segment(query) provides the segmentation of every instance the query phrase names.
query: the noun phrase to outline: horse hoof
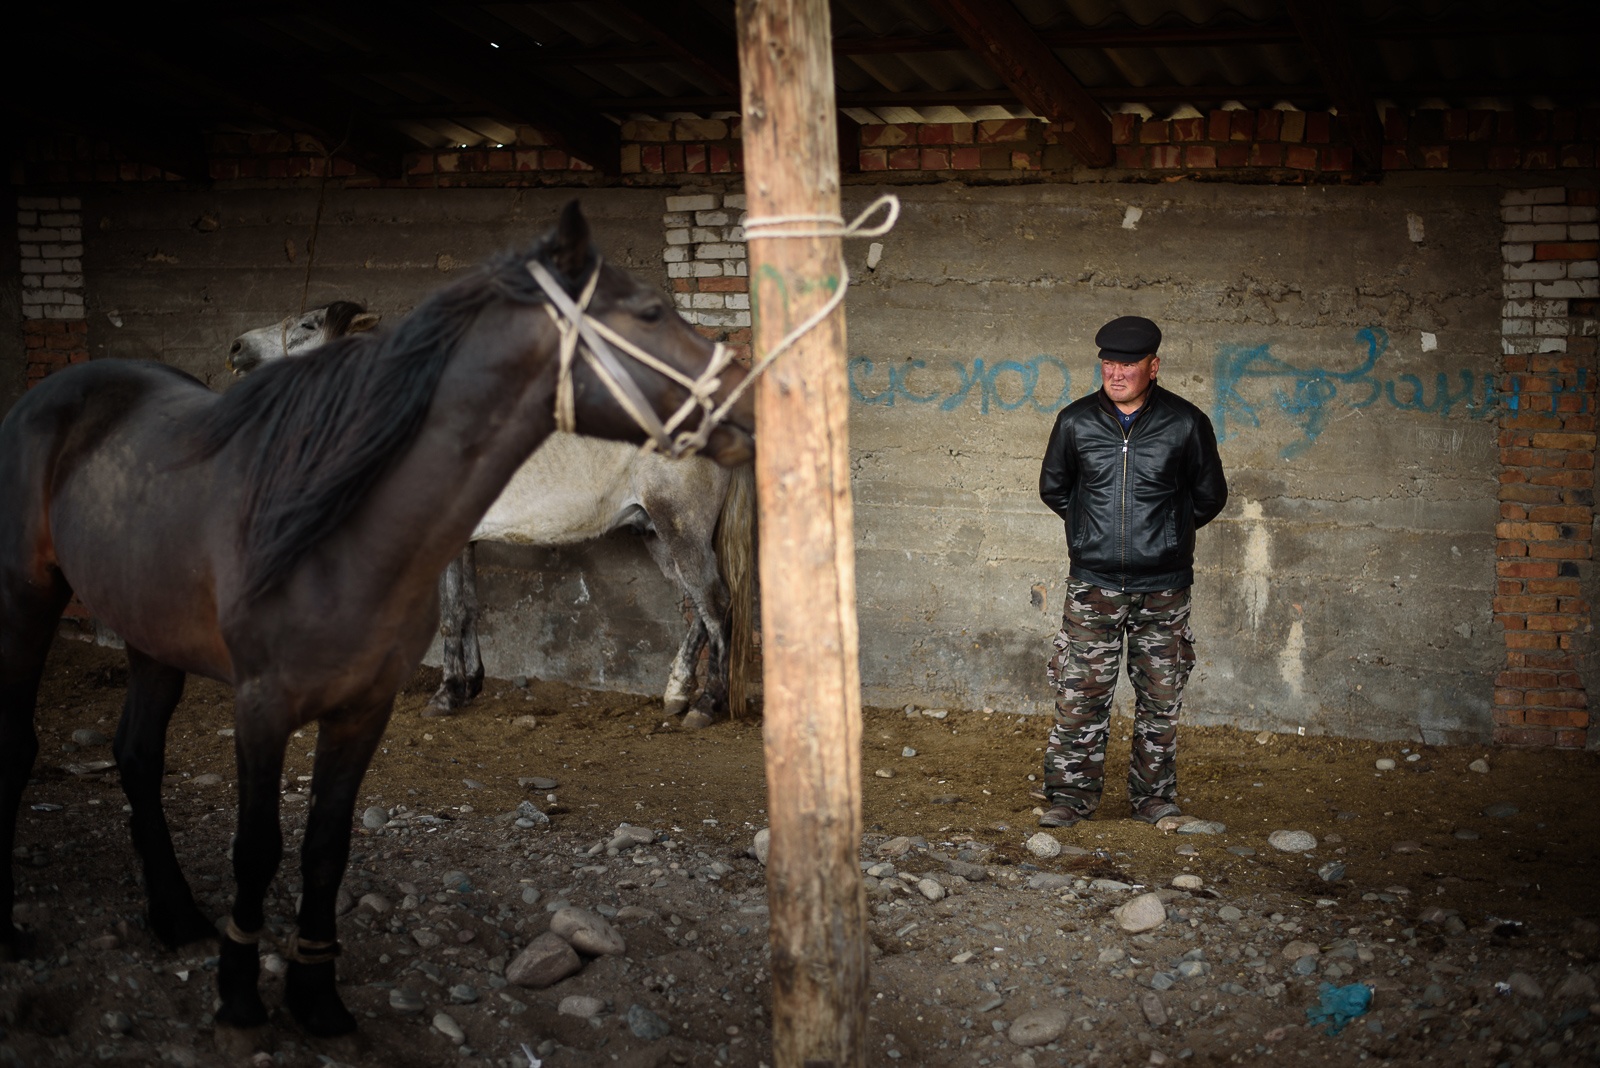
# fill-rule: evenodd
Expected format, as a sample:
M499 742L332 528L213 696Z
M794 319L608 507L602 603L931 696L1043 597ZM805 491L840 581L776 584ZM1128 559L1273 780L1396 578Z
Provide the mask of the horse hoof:
M335 968L333 963L303 964L291 963L286 979L285 1003L299 1027L310 1035L325 1038L348 1034L356 1030L357 1022L344 1006L336 990Z
M218 1024L231 1028L244 1030L262 1027L267 1023L269 1018L266 1008L258 996L241 996L225 1001L217 1011L215 1019Z
M698 730L710 726L714 721L710 715L700 710L696 709L688 712L683 716L682 727L687 730Z
M148 915L149 928L167 949L175 949L195 942L218 938L217 927L193 905L186 909L150 909Z

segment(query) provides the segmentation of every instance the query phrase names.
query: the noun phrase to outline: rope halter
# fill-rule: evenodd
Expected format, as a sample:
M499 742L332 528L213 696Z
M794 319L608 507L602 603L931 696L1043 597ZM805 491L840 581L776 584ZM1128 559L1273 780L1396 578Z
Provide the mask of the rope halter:
M586 311L601 277L599 260L575 303L546 267L535 259L526 266L550 300L544 307L560 334L559 363L554 415L559 429L571 433L577 428L572 373L574 361L579 352L616 402L650 438L647 444L674 458L692 455L706 445L710 435L727 413L728 403L716 408L712 398L721 385L720 374L733 359L733 351L717 342L704 370L696 378L688 375L627 340ZM682 386L689 394L676 411L663 423L612 347L625 351L632 359ZM702 416L694 432L677 432L696 409Z

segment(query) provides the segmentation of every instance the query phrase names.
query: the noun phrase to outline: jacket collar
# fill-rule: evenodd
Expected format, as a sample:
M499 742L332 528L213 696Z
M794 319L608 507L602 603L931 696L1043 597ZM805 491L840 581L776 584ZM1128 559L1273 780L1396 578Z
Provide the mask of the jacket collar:
M1119 410L1106 393L1103 385L1094 395L1100 408L1115 420L1118 416ZM1138 410L1141 418L1151 407L1157 403L1162 392L1158 380L1153 380L1145 396L1145 404Z

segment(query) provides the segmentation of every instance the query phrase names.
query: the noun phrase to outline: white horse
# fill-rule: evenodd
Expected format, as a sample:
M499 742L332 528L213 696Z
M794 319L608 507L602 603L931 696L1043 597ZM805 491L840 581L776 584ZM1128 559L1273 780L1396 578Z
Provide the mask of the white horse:
M520 468L474 532L473 540L551 547L584 543L623 527L646 535L646 548L665 576L676 583L693 608L689 627L673 661L663 698L667 715L685 712L682 725L695 729L744 708L753 629L754 523L752 468L748 464L732 472L702 457L673 460L619 442L555 433ZM448 716L480 692L484 673L477 633L478 607L473 543L469 545L440 578L443 681L424 714ZM380 316L341 300L245 333L232 341L226 366L240 375L269 360L298 355L344 334L375 328ZM698 660L707 643L710 647L705 686L691 707Z

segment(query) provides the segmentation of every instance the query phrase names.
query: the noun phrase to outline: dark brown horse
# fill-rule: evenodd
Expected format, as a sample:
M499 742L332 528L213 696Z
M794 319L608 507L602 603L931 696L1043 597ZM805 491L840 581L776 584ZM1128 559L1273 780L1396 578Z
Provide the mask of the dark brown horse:
M390 716L396 691L414 672L437 626L437 579L522 462L563 420L584 434L636 442L682 408L694 384L705 403L744 376L731 366L713 387L712 346L687 326L661 293L602 263L575 203L539 244L433 296L394 329L342 339L307 359L279 361L219 396L177 370L152 362L98 361L62 370L27 393L0 427L0 953L24 950L13 923L12 854L19 801L39 748L32 717L46 654L71 593L125 640L130 669L126 703L114 746L148 894L150 930L171 946L217 935L180 871L160 801L166 729L189 672L233 685L240 810L233 859L237 893L221 945L219 1023L250 1027L268 1019L257 989L264 895L283 855L278 794L287 738L309 722L318 723L312 795L301 854L302 900L287 956L286 1004L304 1030L323 1036L355 1028L335 988L335 898L346 864L359 785ZM560 337L579 324L592 352L601 333L636 349L628 415L590 361L561 359ZM736 408L704 438L707 454L730 465L751 456L750 411ZM702 402L682 429L707 419ZM563 364L570 390L557 390ZM586 293L586 316L572 303Z

